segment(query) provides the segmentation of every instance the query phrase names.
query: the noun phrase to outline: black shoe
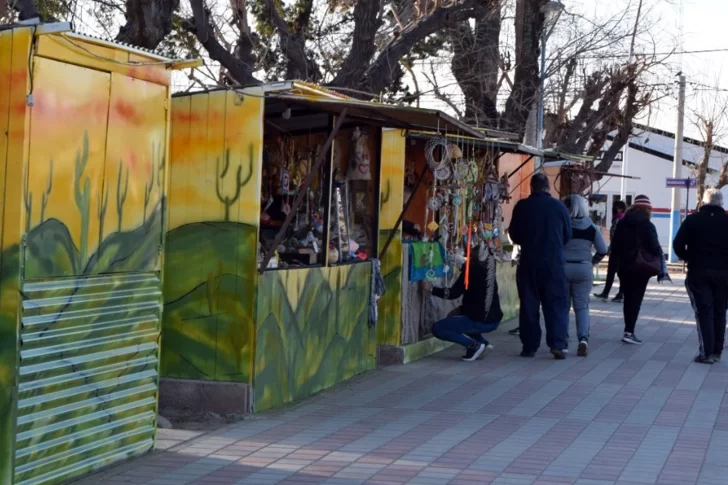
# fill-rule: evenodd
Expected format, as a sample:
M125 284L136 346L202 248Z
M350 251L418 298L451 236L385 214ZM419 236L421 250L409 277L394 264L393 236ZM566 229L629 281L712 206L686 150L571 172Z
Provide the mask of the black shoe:
M464 361L471 362L476 360L485 352L486 348L486 344L482 343L478 343L474 348L468 348L466 354L460 359Z
M612 302L621 303L623 302L623 294L617 294L612 300Z
M710 357L704 357L699 355L694 358L694 362L696 363L709 364L714 364L715 362L714 358L712 356Z
M519 335L520 333L520 327L517 327L513 329L507 332L511 335Z
M622 340L622 342L634 345L641 345L642 341L636 337L633 333L624 333Z
M608 301L609 295L610 294L606 293L602 292L603 293L594 293L593 295L597 298L603 300L604 302Z
M554 357L555 360L565 360L567 352L564 351L564 350L552 348L550 351Z
M577 352L577 356L584 357L588 356L588 342L586 339L582 339L579 343Z
M711 356L715 363L717 363L721 362L721 357L723 356L719 353L720 354L714 354Z
M521 358L522 357L531 358L535 357L536 353L537 352L532 352L524 350L520 353Z
M482 343L480 341L478 346L474 348L467 348L466 352L461 358L461 360L470 362L483 357L495 347L487 342ZM481 347L484 346L483 350L478 353Z

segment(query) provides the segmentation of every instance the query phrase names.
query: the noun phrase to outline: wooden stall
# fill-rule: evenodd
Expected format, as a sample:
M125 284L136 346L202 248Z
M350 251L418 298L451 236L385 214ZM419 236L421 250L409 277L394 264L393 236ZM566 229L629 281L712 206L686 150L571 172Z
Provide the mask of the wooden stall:
M168 115L171 69L191 66L143 51L71 33L71 24L24 24L0 26L0 210L2 214L0 232L0 484L56 484L154 449L156 434L164 229L163 213L166 194Z
M377 332L376 311L377 256L381 248L382 207L401 196L404 187L392 184L402 163L396 149L406 130L459 131L480 138L480 133L439 112L356 101L304 83L290 82L243 89L210 91L174 96L172 106L171 170L169 195L164 298L165 304L162 351L162 406L230 413L267 410L306 397L376 367Z

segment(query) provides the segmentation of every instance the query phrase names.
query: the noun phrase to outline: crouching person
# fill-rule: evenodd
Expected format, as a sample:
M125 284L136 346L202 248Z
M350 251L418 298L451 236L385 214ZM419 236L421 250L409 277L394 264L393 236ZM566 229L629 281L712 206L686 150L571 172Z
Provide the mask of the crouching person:
M474 361L483 355L485 351L493 348L482 335L497 329L503 317L498 294L498 288L496 280L496 261L489 249L484 248L480 250L477 258L471 258L469 274L469 280L467 288L465 282L465 267L451 288L433 288L429 282L422 282L423 289L432 293L435 297L452 300L463 296L461 311L456 315L450 316L433 324L432 333L436 338L462 345L467 350L461 360L468 361Z

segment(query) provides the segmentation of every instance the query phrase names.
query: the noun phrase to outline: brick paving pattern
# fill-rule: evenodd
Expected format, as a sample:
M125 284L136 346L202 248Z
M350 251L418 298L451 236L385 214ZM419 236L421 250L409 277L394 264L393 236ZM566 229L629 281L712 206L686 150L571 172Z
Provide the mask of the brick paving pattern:
M168 430L160 430L160 451L80 481L76 485L106 484L193 485L473 485L723 485L728 483L728 363L707 366L691 363L698 345L693 316L680 279L673 285L650 285L637 331L645 343L640 347L621 344L621 306L613 303L593 303L590 355L585 359L571 355L566 361L554 361L543 347L535 360L519 358L519 338L506 335L509 323L492 339L497 349L477 364L457 361L461 350L454 348L414 364L377 370L286 410L264 414L207 434Z

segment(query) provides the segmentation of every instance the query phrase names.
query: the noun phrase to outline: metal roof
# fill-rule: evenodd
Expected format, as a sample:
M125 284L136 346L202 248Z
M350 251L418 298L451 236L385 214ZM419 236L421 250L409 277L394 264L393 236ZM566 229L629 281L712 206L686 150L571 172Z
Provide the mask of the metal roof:
M317 96L287 95L274 94L266 96L266 98L276 100L292 106L298 106L327 112L334 115L340 114L343 109L348 109L347 119L360 120L391 128L401 128L419 131L431 131L451 133L459 133L465 136L469 135L477 139L484 139L483 133L438 110L405 107L348 99L328 99Z

